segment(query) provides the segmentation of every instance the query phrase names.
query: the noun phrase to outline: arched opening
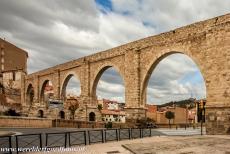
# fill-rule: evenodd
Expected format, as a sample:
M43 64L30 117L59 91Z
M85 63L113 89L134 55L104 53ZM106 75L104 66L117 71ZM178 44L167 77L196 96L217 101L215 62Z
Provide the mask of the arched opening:
M39 110L38 112L38 116L39 118L43 118L44 116L44 114L43 110Z
M89 115L89 121L95 121L96 116L94 112L90 112Z
M112 110L116 110L123 109L125 105L125 88L123 79L119 72L114 67L110 66L105 66L107 67L102 68L99 73L98 73L93 85L93 89L92 91L93 97L98 103L98 105L102 104L101 105L99 110L104 109L102 110L107 110L111 109Z
M26 101L28 105L32 105L34 97L34 89L32 85L33 84L29 84L28 89L27 87L26 97Z
M65 119L65 112L64 111L60 111L59 114L59 115L61 119Z
M145 79L143 84L142 97L142 103L149 109L153 110L153 108L156 110L155 120L158 123L162 123L162 121L158 121L160 118L156 116L160 116L160 111L162 116L164 120L166 115L161 113L172 111L175 115L174 120L172 120L175 125L179 123L184 124L199 122L197 104L200 102L206 102L206 88L204 79L199 68L193 60L185 54L177 52L171 52L162 56L153 63L148 72ZM147 117L151 115L147 113ZM159 112L159 115L156 114ZM164 121L167 122L167 119ZM153 118L153 114L151 117Z
M73 74L69 74L64 81L61 92L61 96L62 100L66 101L68 99L73 98L77 99L80 95L81 94L81 90L80 81L77 76Z
M52 82L50 80L46 80L43 84L42 86L40 99L42 103L46 104L47 106L50 100L51 101L53 98L54 94L54 90Z

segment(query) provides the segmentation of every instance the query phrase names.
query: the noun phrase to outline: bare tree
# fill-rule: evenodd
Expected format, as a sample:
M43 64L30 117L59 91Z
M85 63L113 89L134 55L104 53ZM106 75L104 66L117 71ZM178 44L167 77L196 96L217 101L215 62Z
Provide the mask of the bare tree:
M68 110L70 110L71 116L74 121L75 115L76 110L79 108L79 103L77 99L75 99L71 98L73 99L68 99L66 104L68 104Z

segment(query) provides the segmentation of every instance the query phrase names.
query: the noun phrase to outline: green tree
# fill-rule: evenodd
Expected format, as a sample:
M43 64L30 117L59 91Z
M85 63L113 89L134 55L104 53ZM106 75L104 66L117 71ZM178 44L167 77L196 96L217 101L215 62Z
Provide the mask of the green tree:
M171 122L170 124L171 119L174 119L175 117L175 116L174 112L170 111L168 111L165 113L165 117L169 120L169 126L171 129Z

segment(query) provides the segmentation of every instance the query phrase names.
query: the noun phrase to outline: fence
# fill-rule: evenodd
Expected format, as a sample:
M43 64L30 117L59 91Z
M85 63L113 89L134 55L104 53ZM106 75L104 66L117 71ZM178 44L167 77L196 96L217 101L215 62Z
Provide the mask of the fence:
M65 148L70 147L76 145L89 145L95 143L102 143L114 141L118 141L123 140L140 138L154 136L159 135L161 134L156 134L152 133L152 129L150 128L125 128L123 129L98 129L86 130L67 132L48 133L40 134L28 134L12 136L6 136L0 137L0 153L14 154L15 153L27 152L31 150L36 151L47 150L51 148L56 148L61 147Z
M1 151L0 152L3 152L7 154L9 153L10 154L12 153L11 149L12 147L12 143L11 136L0 136L0 147Z
M46 147L49 148L61 147L65 147L66 149L67 145L67 132L62 132L60 133L46 133Z

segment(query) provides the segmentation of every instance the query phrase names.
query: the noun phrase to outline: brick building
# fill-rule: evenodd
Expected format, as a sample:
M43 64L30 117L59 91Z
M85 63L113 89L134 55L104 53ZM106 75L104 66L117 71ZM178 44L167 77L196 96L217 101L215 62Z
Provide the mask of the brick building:
M175 117L171 121L172 124L184 124L189 122L188 119L188 110L185 108L183 108L175 106L171 107L167 106L168 107L162 108L158 111L157 110L156 120L158 124L168 124L168 120L165 116L165 113L168 111L170 111L174 113Z
M9 109L20 110L21 102L21 89L25 75L27 74L27 63L28 53L25 51L19 48L7 41L1 38L0 39L0 84L2 85L3 91L1 89L1 98L5 98L0 100L2 101L1 102L0 111L4 111Z
M147 104L145 105L146 109L146 117L147 117L154 120L155 122L156 120L156 116L158 107L156 106L158 105L153 105Z

